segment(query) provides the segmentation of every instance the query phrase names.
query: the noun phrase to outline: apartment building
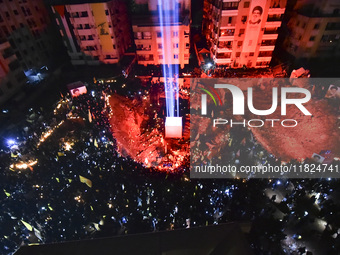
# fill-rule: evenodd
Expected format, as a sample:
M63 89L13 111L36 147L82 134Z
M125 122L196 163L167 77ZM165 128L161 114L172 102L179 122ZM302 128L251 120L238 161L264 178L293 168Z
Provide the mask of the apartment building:
M281 0L204 0L203 29L208 41L211 55L215 65L236 68L249 67L262 68L267 67L270 63L275 46L281 24L287 1Z
M284 48L288 53L297 59L328 58L340 56L340 2L336 0L315 1L309 0L298 0L295 6L293 15L287 24L290 31L290 35L284 42Z
M26 83L27 80L24 71L40 70L41 67L48 66L50 62L50 58L54 49L53 38L51 38L49 27L50 22L47 10L42 0L31 1L23 0L1 0L0 3L0 89L0 104L4 103L13 97L17 93L22 92L22 88Z
M11 46L8 40L3 37L0 40L0 106L4 103L17 93L26 83L26 77L24 72L15 54L14 50Z
M137 6L141 12L133 14L132 21L132 25L134 36L134 40L136 47L137 58L138 64L145 65L178 65L182 68L189 63L190 52L190 0L172 0L168 1L146 0L136 1Z
M130 23L127 14L127 8L123 0L77 1L68 0L64 1L63 0L52 1L52 9L64 44L71 59L72 64L77 65L97 65L101 63L108 64L118 63L123 56L125 52L131 44L131 32Z
M48 13L43 0L27 1L29 0L0 0L0 30L1 36L6 38L9 42L14 51L17 58L24 70L39 69L44 66L48 66L56 49L56 41L51 28L51 24Z

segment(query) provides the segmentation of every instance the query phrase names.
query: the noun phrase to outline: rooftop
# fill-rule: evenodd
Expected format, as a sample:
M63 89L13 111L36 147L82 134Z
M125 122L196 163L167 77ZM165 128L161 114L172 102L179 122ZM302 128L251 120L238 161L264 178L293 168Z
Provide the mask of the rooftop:
M98 254L105 255L118 254L122 255L127 254L131 255L138 254L160 255L171 254L201 255L206 254L245 255L252 254L239 225L235 223L222 224L204 227L192 228L169 231L149 233L116 237L78 241L32 246L23 246L15 253L16 255L37 254L47 254L51 255L58 254L78 254L87 255Z

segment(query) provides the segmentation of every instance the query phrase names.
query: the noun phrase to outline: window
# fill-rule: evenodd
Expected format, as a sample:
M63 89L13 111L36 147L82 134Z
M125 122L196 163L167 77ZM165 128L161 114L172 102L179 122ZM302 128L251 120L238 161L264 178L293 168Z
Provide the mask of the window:
M242 16L241 22L242 21L244 24L247 20L247 16Z
M178 59L178 54L175 54L174 57L174 59Z
M159 60L163 60L163 55L160 55L158 56Z
M303 23L302 28L305 28L306 27L306 23Z
M238 8L238 4L240 3L236 2L224 2L223 1L222 10L237 10Z
M245 33L245 29L240 29L239 34L239 35L243 35Z
M232 17L228 17L228 22L229 24L232 23Z
M151 32L143 32L143 39L152 39L151 34Z
M135 32L134 34L134 38L137 39L142 39L142 32Z
M250 4L250 2L244 2L244 8L249 8Z
M161 32L157 32L157 38L161 38L162 37L162 33Z
M238 44L237 44L239 47L242 46L243 42L244 41L238 41Z
M189 49L190 48L190 44L188 43L186 43L186 49Z
M178 37L178 31L174 31L173 33L173 37Z
M81 17L88 17L88 12L86 11L82 12L81 13Z
M163 45L159 43L158 45L158 49L163 49Z
M240 54L240 52L236 52L236 57L240 57L241 52Z
M13 10L13 12L15 15L19 15L18 11L17 10Z
M109 11L107 10L105 10L105 15L108 16L109 15Z
M178 43L174 43L173 46L174 48L178 49L179 48L179 44Z
M309 39L309 41L314 41L315 40L315 36L311 36Z
M227 53L218 53L216 54L216 58L220 59L229 58L231 57L231 53L229 52Z
M317 22L314 26L314 29L319 29L320 24L318 23Z
M249 55L250 56L254 56L254 52L250 52Z

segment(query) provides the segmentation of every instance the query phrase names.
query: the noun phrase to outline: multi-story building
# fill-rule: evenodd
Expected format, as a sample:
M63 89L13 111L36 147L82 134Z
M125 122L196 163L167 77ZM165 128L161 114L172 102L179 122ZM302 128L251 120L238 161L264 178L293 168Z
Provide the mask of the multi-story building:
M204 23L203 27L210 46L211 56L217 66L223 66L235 68L244 67L242 66L261 68L269 65L278 35L278 28L280 28L287 1L281 0L205 0L204 7Z
M184 69L184 65L189 63L189 58L190 42L189 38L190 32L190 0L164 0L160 1L154 0L140 0L135 3L139 6L137 9L147 11L142 13L134 13L132 19L132 25L136 49L138 64L145 65L181 65L179 66Z
M52 28L48 13L43 0L27 1L29 0L0 0L0 36L1 40L0 47L0 77L1 81L0 88L0 105L18 93L27 80L24 73L28 76L34 75L37 81L43 78L38 75L41 69L45 70L56 67L56 63L61 55L58 41Z
M288 25L290 32L290 36L285 39L284 47L288 53L297 59L327 58L332 57L340 57L340 2L336 0L314 1L316 0L301 0L296 2L292 18L289 20Z
M43 0L30 1L26 0L1 0L0 17L0 29L2 34L10 43L20 63L24 70L35 69L39 69L44 66L48 66L51 62L51 57L54 57L57 46L55 37L51 28L51 24L48 13Z
M13 49L8 41L4 37L0 37L0 105L4 103L18 92L26 82L26 77Z
M50 1L54 15L65 45L73 65L96 65L101 63L110 64L116 63L123 57L126 50L131 44L131 29L127 14L127 9L123 0L100 0L96 1L90 0L86 1L58 0Z

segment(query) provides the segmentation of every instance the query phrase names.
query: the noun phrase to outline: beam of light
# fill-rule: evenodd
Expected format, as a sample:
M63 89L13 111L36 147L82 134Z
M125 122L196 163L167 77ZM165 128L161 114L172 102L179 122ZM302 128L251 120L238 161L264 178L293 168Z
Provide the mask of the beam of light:
M179 117L179 92L178 79L179 69L178 64L174 64L174 55L180 55L176 52L175 54L172 38L173 38L172 33L179 33L178 24L179 20L179 16L178 3L174 0L158 0L158 12L161 31L162 48L163 60L164 61L162 66L163 70L164 81L166 102L166 109L167 117L174 117L176 111L176 116Z

